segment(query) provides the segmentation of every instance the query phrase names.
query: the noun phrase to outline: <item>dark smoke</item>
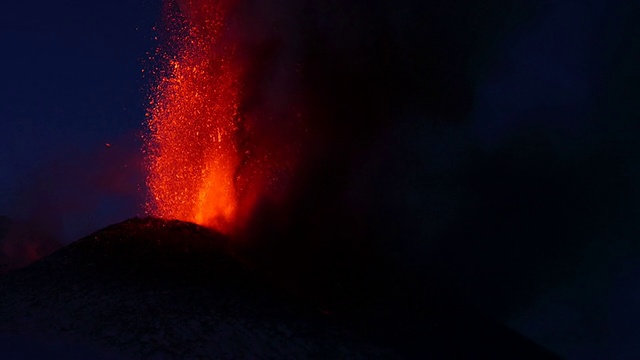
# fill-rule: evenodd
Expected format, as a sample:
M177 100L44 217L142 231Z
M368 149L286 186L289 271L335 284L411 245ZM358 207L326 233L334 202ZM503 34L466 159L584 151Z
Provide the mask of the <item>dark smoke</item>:
M511 2L467 3L402 1L398 2L370 2L310 1L292 4L282 1L261 2L243 1L235 9L227 40L237 45L247 70L243 116L254 131L245 143L272 152L291 147L301 154L283 200L274 202L268 196L257 208L247 236L263 243L256 255L285 273L298 273L290 268L303 267L304 271L333 274L357 267L359 254L387 254L385 260L423 275L429 271L459 273L457 269L468 263L465 243L453 241L453 232L478 203L479 192L491 189L472 190L483 169L477 160L486 157L471 130L474 90L480 79L487 76L490 60L486 52L500 44L500 35L539 13L533 4ZM488 250L481 257L492 263L509 255ZM514 301L510 294L505 294L498 309L509 309ZM483 240L473 242L490 249L499 248L502 244ZM467 289L460 280L446 278L444 282ZM444 255L448 261L443 270L435 260ZM505 283L498 278L489 280L499 288ZM462 280L473 282L474 273L466 274ZM244 166L250 174L250 158ZM474 233L460 236L476 238Z
M246 143L299 151L301 159L280 202L265 198L255 212L246 236L254 242L255 258L298 282L310 281L308 274L331 274L330 279L345 279L344 271L360 271L356 262L379 257L419 277L434 278L446 284L488 314L502 320L519 318L556 292L572 291L594 301L599 296L576 285L588 278L614 276L603 271L620 257L637 256L639 248L632 235L637 233L638 198L633 184L638 181L637 110L633 97L639 90L623 77L638 78L632 64L639 54L631 39L637 32L629 17L631 2L620 1L614 6L604 2L440 1L324 1L240 1L230 26L230 42L237 43L248 70L242 116L259 132Z

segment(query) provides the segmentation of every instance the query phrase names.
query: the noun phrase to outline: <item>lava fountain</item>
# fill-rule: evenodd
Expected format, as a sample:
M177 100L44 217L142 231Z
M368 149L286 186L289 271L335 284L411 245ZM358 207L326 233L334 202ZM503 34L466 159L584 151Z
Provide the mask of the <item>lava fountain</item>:
M149 135L145 140L147 157L147 183L149 196L146 206L148 214L167 219L175 219L192 222L213 228L224 233L232 232L238 209L237 169L242 159L239 153L236 139L240 120L239 116L241 68L234 63L234 47L222 40L227 15L233 3L225 0L209 1L184 0L180 5L181 11L168 9L170 39L168 47L170 51L158 51L161 64L156 73L156 81L152 88L147 120Z

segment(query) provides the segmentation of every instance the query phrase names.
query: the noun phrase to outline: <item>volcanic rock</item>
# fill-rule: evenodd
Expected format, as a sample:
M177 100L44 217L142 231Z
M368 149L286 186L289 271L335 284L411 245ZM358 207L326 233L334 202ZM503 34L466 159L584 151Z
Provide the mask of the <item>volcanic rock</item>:
M332 324L317 309L309 308L275 288L225 253L227 238L194 224L149 219L129 220L90 235L27 267L0 278L0 334L17 334L39 338L62 338L68 343L96 344L125 358L292 358L394 358L391 352L369 344Z
M416 301L407 302L401 289L387 297L401 301L404 306L384 298L370 299L365 311L349 314L337 306L334 312L318 308L312 299L298 296L279 286L262 272L248 267L235 254L231 239L205 228L189 223L148 218L129 220L106 228L88 236L27 267L0 277L0 353L5 358L25 358L31 347L15 348L21 344L65 344L71 353L61 353L60 357L83 356L98 358L265 358L290 359L313 358L339 359L412 358L555 358L552 354L507 329L472 314L465 309L416 291L412 296Z

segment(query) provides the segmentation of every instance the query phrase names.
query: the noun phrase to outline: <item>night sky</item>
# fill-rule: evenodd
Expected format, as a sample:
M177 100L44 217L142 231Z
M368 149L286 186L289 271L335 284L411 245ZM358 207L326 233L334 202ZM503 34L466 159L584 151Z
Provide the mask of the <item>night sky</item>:
M378 68L368 44L391 44L380 57L394 68L389 85L404 91L394 93L389 118L371 125L365 121L331 122L326 126L347 129L337 133L349 136L362 126L370 126L366 145L354 152L343 192L349 205L392 256L419 272L428 267L460 292L473 305L561 355L575 359L640 358L640 247L638 233L640 162L639 94L640 76L640 7L632 0L487 1L480 5L470 1L402 1L353 2L343 14L328 5L336 1L310 1L311 8L327 12L327 43L336 42L333 67ZM141 151L149 80L142 71L153 67L148 58L158 45L153 28L161 19L162 1L51 2L28 0L4 4L0 17L0 214L23 221L66 243L107 225L142 213L145 193ZM319 89L340 77L335 75L309 83ZM339 32L354 23L355 31ZM283 1L273 1L274 6L285 6Z
M155 2L69 2L55 3L27 1L7 3L1 17L2 78L0 112L1 174L0 186L1 192L0 213L45 225L48 229L55 227L55 235L69 241L112 222L125 219L139 212L138 184L144 185L144 178L139 167L139 134L143 129L145 106L145 80L141 73L149 53L155 48L153 27L157 21L161 5Z

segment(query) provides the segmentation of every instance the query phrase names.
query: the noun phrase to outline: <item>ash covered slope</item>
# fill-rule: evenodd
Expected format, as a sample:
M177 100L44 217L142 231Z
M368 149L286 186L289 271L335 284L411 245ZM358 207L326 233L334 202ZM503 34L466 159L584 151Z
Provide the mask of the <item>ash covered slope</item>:
M53 336L84 344L95 344L120 353L125 357L144 358L159 356L170 358L402 358L554 358L551 354L497 324L483 319L457 303L434 297L439 291L399 285L394 288L384 285L374 291L364 293L353 286L353 297L362 296L347 306L335 306L335 315L327 316L306 301L314 299L307 292L305 301L271 285L270 280L247 268L233 257L229 240L217 233L193 224L148 218L130 220L105 228L62 249L47 258L0 278L0 335ZM353 305L369 309L357 313Z
M267 358L393 358L390 354L376 347L370 346L325 321L319 312L300 305L293 299L274 289L224 253L225 237L192 224L151 219L133 219L106 228L72 244L33 265L0 278L0 334L24 334L62 336L76 342L98 344L119 351L124 357L145 358L160 356L171 358L234 358L238 357Z

